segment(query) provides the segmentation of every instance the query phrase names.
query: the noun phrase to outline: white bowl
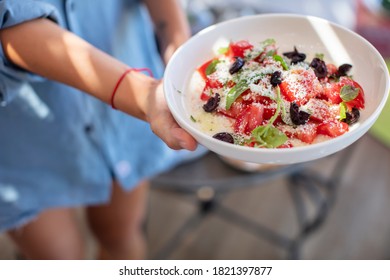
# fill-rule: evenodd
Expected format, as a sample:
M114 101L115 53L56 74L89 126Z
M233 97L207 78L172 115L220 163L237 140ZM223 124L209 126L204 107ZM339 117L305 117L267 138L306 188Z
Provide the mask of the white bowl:
M376 120L384 106L389 92L389 74L384 60L375 48L366 40L352 31L320 18L287 14L266 14L256 16L244 17L224 22L207 28L197 34L176 51L166 68L164 79L164 89L169 108L179 125L191 134L199 143L218 154L240 160L258 163L288 164L313 160L332 154L350 145L366 133ZM365 103L366 107L361 113L360 121L349 131L343 135L323 142L301 147L279 149L253 148L234 145L217 140L199 130L190 118L191 114L185 99L189 81L196 68L214 56L213 50L220 41L229 41L248 40L255 43L262 41L268 38L274 38L280 51L290 51L295 45L299 51L307 53L324 53L327 62L332 62L338 65L349 63L353 65L352 72L353 77L363 88L365 92Z

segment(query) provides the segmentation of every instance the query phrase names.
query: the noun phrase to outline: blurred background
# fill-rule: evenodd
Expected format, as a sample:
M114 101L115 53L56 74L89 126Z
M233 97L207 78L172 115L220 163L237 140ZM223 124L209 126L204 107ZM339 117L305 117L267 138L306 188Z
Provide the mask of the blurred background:
M390 135L390 102L370 132L349 148L332 156L301 165L279 167L246 165L226 162L212 154L155 178L150 194L147 219L145 227L149 244L149 258L154 259L371 259L390 259ZM297 13L322 17L356 31L369 40L381 53L385 59L390 59L390 0L329 0L323 1L293 0L240 0L182 0L194 34L207 26L236 17L267 13ZM17 259L17 252L6 236L0 234L0 259ZM88 258L93 258L96 249L93 238L82 222L83 213L80 209L79 217L88 245Z

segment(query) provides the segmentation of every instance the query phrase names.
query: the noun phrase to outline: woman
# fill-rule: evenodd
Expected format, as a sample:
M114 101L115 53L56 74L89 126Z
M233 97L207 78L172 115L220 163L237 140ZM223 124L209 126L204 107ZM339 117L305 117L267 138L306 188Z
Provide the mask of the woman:
M156 78L161 76L163 67L177 47L189 37L187 22L176 1L86 0L82 1L66 0L1 0L0 5L1 26L0 37L2 45L0 75L0 142L0 231L7 231L25 257L33 259L84 259L83 241L74 218L74 207L87 204L86 213L89 226L99 242L101 258L127 259L145 257L145 245L141 230L147 184L146 179L172 166L189 154L175 152L171 149L196 150L196 141L175 123L167 108L163 95L161 82L137 70L127 71L131 67L149 67ZM157 50L154 33L158 39L162 61ZM152 26L146 8L153 22ZM108 104L118 109L114 111ZM157 138L162 139L170 148Z

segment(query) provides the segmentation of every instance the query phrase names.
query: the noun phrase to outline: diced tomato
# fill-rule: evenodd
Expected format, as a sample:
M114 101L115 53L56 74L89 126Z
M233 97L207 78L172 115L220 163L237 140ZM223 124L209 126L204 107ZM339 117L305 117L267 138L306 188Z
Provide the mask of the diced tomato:
M247 105L243 103L243 101L241 97L239 97L231 106L229 109L229 110L222 109L218 109L218 111L219 113L229 117L232 118L236 119L242 112L243 111L246 109Z
M262 105L260 104L252 104L248 106L237 116L236 121L234 125L234 129L236 133L242 133L248 135L252 132L252 130L261 125L263 121L263 114L264 110Z
M306 105L311 114L310 116L310 120L316 122L316 123L320 123L330 119L335 119L338 117L339 113L339 107L338 105L334 105L325 100L315 98L310 100L309 101Z
M246 143L245 146L251 147L255 147L256 141L251 141L253 142Z
M334 75L338 72L338 68L333 64L329 63L330 64L326 64L327 70L328 75Z
M348 77L341 77L339 82L341 85L341 87L345 85L350 85L355 88L358 88L359 90L358 96L354 99L352 101L346 102L346 104L349 110L352 110L352 108L363 109L365 108L365 97L364 92L362 88L357 82L353 80Z
M208 101L210 97L210 95L208 94L210 90L209 88L205 87L201 94L200 99L203 101Z
M252 102L253 104L252 93L250 89L248 89L244 91L240 96L240 97L242 100L242 102L248 105L250 105Z
M349 102L346 102L349 112L350 111L354 108L360 109L364 109L365 107L364 95L363 91L361 89L360 91L362 94L359 93L359 94L355 99Z
M260 94L253 94L247 99L251 102L258 103L262 104L266 106L268 105L275 104L275 101L274 101L268 97L264 96L263 96Z
M310 144L313 142L317 135L317 125L313 123L307 123L307 124L299 126L297 128L294 137L304 142Z
M201 65L197 70L201 76L206 82L207 79L206 70L209 65L212 61L213 59L210 60Z
M251 133L254 129L262 124L263 120L263 116L264 110L262 105L258 104L252 104L250 107L250 109L248 119L248 125L247 127L248 133Z
M340 96L340 91L341 87L339 83L327 83L324 88L324 95L326 96L326 100L327 100L333 104L339 104L343 101L342 100Z
M198 68L197 70L203 79L206 83L206 87L209 88L219 88L223 87L223 84L220 82L218 80L215 76L211 75L207 76L206 74L206 70L207 68L213 60L209 60Z
M355 107L358 109L364 109L365 105L365 97L364 92L362 88L357 82L352 80L351 78L343 76L344 77L340 77L339 81L335 83L333 83L327 84L325 88L324 87L324 92L328 99L328 100L334 104L338 104L342 102L342 100L340 96L340 92L343 86L348 85L349 85L355 88L358 88L359 90L358 96L354 99L348 102L345 102L349 110L350 110Z
M229 52L228 50L227 56L233 57L237 56L243 58L244 58L244 54L246 50L248 50L253 49L253 45L249 43L249 42L245 40L243 40L239 41L230 43L229 48Z
M234 131L237 133L242 133L247 134L246 131L246 129L248 122L247 114L249 113L249 108L247 108L244 110L238 115L234 124Z
M281 92L286 99L291 102L294 101L295 97L294 93L290 88L290 86L288 82L282 82L279 86Z
M273 108L269 106L264 106L264 112L263 117L264 121L266 121L272 118L273 115L275 114L276 108Z
M298 125L297 127L293 128L291 126L282 124L278 126L279 129L286 134L286 136L290 139L297 139L301 141L306 143L311 144L317 136L317 126L319 126L315 123L310 122L303 125Z
M213 89L215 89L218 87L211 87L210 85L206 84L200 96L200 98L202 101L206 101L210 99L209 98L213 95Z
M277 147L277 148L281 149L282 148L292 148L293 146L291 142L287 141L287 142Z
M312 70L295 69L288 72L289 73L279 86L282 93L286 100L290 102L294 102L300 106L305 104L312 98L316 96L321 94L323 90L322 86Z
M312 131L308 132L310 133L304 133L303 131L296 133L296 138L302 141L303 142L310 144L312 143L317 135L317 133Z
M329 121L321 124L317 127L317 133L320 134L329 136L333 138L341 135L348 131L349 127L348 124L347 124L343 122L333 121Z
M211 77L211 75L207 78L206 82L206 86L208 86L210 88L215 89L222 88L223 86L223 84L214 77Z

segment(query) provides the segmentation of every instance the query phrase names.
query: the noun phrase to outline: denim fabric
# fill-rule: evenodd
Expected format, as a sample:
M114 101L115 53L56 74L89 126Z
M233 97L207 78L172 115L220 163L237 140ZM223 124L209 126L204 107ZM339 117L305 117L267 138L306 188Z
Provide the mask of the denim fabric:
M128 191L141 180L155 175L196 154L183 151L177 152L170 149L151 132L148 124L130 117L75 89L43 78L23 70L8 62L1 48L0 53L0 169L0 231L18 226L33 218L36 214L50 207L62 207L102 203L108 201L110 194L110 185L113 175ZM48 18L77 34L102 50L120 59L133 67L149 67L157 78L162 76L163 66L157 50L151 24L145 9L138 1L114 0L85 0L81 1L49 0L44 1L24 0L2 0L0 4L0 29L37 18Z

